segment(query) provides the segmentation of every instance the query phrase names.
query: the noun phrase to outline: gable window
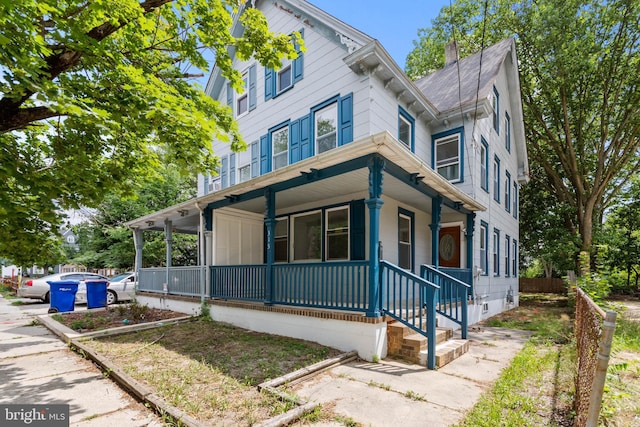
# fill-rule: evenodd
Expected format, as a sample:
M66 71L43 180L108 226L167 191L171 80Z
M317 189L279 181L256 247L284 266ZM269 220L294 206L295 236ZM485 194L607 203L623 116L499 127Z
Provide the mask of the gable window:
M505 181L504 192L505 204L505 208L507 212L510 212L511 208L511 177L509 172L505 170Z
M248 88L249 84L248 77L248 70L242 74L243 85L245 90L242 94L236 94L236 117L240 117L248 112Z
M326 211L326 229L325 240L326 250L325 259L329 261L332 260L349 260L349 211L348 207L341 207L332 209Z
M518 247L517 245L517 241L514 239L512 242L512 273L513 277L517 277L518 273L517 272L518 260L517 251Z
M460 128L440 136L436 135L434 139L433 153L434 159L434 166L438 173L448 180L454 182L462 182L462 165L461 161L462 157L462 132Z
M492 102L493 112L492 116L493 120L493 127L498 135L499 133L499 124L500 120L499 109L499 94L497 90L494 85L493 90L493 100Z
M509 113L505 112L505 146L508 152L510 152L511 144L511 123Z
M314 211L298 215L292 217L292 227L293 231L292 242L292 247L293 261L321 261L321 252L322 230L321 211Z
M287 217L277 219L274 236L274 242L275 262L288 262L288 250L289 246L288 241L288 228L289 222Z
M296 82L300 81L303 77L304 59L304 55L300 48L299 43L295 43L295 48L297 52L297 57L291 60L284 58L281 63L281 67L277 70L270 68L265 68L265 101L277 97L282 93L293 87ZM300 28L299 33L304 38L304 30Z
M512 210L512 214L514 218L517 218L518 198L518 185L516 181L514 179L513 183Z
M398 266L403 269L412 270L413 248L413 213L400 209L398 216Z
M489 152L488 145L485 139L482 136L481 140L480 153L480 158L481 166L480 164L481 178L481 188L488 192L489 192Z
M315 138L317 153L319 154L334 148L337 146L337 129L338 113L337 102L335 102L315 112L314 117Z
M414 150L414 132L415 121L403 108L399 107L398 122L398 140L402 142L412 151Z
M289 127L286 126L275 131L271 133L272 141L272 149L273 157L272 161L274 170L287 166L288 162L289 131Z
M496 156L494 159L493 173L494 175L494 189L493 187L494 195L494 199L498 202L500 202L500 162L499 158Z
M481 220L480 231L480 266L482 270L482 275L488 275L488 224Z
M511 248L510 236L506 235L505 238L505 255L504 259L505 267L505 277L509 277L510 273L510 246Z
M500 276L500 231L494 228L493 235L493 255L492 259L493 263L493 272L494 276Z
M277 71L277 75L276 79L277 85L276 91L278 94L292 86L293 83L292 78L292 64L290 60L284 59L281 68Z
M247 181L251 179L251 167L250 163L240 167L239 170L239 182L241 183Z

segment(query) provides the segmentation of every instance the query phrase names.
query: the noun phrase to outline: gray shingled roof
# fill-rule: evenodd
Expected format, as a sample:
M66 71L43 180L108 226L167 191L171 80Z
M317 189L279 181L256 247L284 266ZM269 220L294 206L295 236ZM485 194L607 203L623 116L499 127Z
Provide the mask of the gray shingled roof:
M448 65L437 71L416 81L416 85L436 108L442 113L476 102L476 92L478 88L478 78L480 62L480 52ZM478 95L479 100L487 98L490 94L501 65L506 57L515 46L513 39L509 38L487 48L482 52L482 70ZM458 92L458 67L460 78L460 96Z

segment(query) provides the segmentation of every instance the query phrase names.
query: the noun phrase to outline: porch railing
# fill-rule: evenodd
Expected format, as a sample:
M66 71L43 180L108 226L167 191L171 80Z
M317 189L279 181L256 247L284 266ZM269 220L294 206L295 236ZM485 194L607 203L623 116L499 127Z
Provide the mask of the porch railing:
M273 303L280 304L359 311L366 311L369 293L368 284L368 278L369 272L368 261L352 261L348 262L300 263L278 264L273 265L274 281Z
M428 352L427 359L427 369L435 369L436 357L435 353L436 339L436 328L435 324L436 312L436 296L439 286L423 278L385 261L380 261L381 306L385 314L399 321L419 333L427 337Z
M210 266L211 282L211 289L210 296L214 298L255 301L265 301L266 277L266 265L261 264L259 265L219 266Z
M177 267L169 267L167 277L167 268L162 267L156 268L144 268L139 270L138 286L138 290L147 292L166 293L175 295L198 296L201 294L201 275L200 277L202 267L196 266L179 266Z
M453 321L461 326L461 337L466 340L468 329L468 297L471 287L470 285L435 268L429 265L421 265L420 276L427 281L438 286L436 302L436 309L437 313Z

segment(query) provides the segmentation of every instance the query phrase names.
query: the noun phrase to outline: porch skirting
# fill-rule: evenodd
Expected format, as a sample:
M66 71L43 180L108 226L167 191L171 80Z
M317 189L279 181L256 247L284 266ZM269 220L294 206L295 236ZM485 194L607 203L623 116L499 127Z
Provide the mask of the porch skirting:
M361 313L355 313L298 307L270 306L258 303L218 300L207 300L213 320L227 323L250 330L312 341L343 351L357 351L360 358L369 361L386 357L387 349L387 319L383 317L370 318ZM135 296L138 303L154 308L167 309L191 315L198 315L200 311L200 298L157 294L140 292Z

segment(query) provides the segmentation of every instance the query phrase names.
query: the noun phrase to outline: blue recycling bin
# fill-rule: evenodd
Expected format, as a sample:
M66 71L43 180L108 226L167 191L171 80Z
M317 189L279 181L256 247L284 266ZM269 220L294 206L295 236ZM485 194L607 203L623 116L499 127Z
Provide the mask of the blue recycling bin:
M68 280L66 281L47 281L50 287L50 306L49 313L62 312L67 312L74 311L75 297L80 282L72 280Z
M90 281L86 281L87 305L87 309L105 307L107 306L107 288L108 282L105 280L92 280Z

